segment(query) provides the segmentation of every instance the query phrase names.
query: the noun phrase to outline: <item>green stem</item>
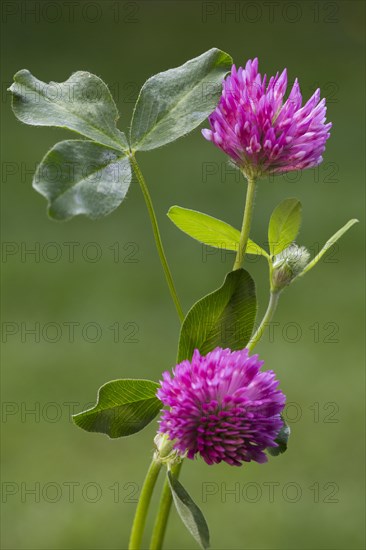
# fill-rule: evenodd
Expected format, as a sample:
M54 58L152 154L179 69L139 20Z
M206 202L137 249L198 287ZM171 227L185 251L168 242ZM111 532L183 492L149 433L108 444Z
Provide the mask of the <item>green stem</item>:
M262 320L260 325L250 340L246 347L250 350L254 348L261 338L266 328L270 322L277 307L279 299L280 291L275 292L270 292L270 298L269 303L265 314Z
M255 185L256 182L254 178L247 178L248 185L246 197L246 201L244 211L242 227L240 238L239 245L234 264L233 270L237 270L242 266L244 259L248 241L250 230L251 223L254 204L255 190L256 186Z
M131 153L129 158L143 194L150 218L156 245L160 259L165 275L171 295L181 322L184 320L184 315L175 287L169 266L165 254L156 217L149 191L142 173L136 160L133 154Z
M164 485L159 506L158 513L156 518L150 543L150 550L160 550L162 547L166 530L168 520L172 503L172 495L168 481L166 478ZM181 462L172 467L171 470L175 477L178 478L183 462Z
M148 510L152 495L161 467L161 462L154 458L150 466L143 484L132 527L129 544L129 550L139 550L141 545L142 538Z
M175 287L170 269L165 254L161 238L157 220L152 201L149 191L142 173L132 151L129 156L134 172L140 185L148 211L153 231L155 241L161 263L163 268L170 292L172 298L181 322L185 319ZM161 462L154 459L147 473L138 503L132 528L129 546L129 550L138 550L140 547L151 497L161 466Z

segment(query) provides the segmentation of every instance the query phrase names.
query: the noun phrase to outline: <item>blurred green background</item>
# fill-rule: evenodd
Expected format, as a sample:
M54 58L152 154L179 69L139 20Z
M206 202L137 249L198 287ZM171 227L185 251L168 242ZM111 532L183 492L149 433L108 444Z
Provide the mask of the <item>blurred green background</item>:
M209 467L200 460L185 463L182 482L204 511L211 530L213 549L364 549L363 281L364 187L364 3L356 1L316 2L221 2L173 1L105 2L2 2L2 60L3 326L3 477L3 515L2 546L6 549L126 549L136 498L152 452L155 423L133 438L112 441L103 435L86 433L73 426L69 416L95 400L97 388L110 379L128 377L159 378L162 371L174 365L179 325L157 257L145 206L135 181L122 207L98 223L82 217L63 224L48 220L45 200L30 188L35 166L54 143L71 136L66 131L24 126L13 117L6 89L17 69L26 68L43 81L64 81L75 70L87 70L101 76L111 89L121 114L119 128L127 129L138 89L150 75L181 64L214 46L231 53L237 66L258 55L262 74L288 67L290 84L298 76L305 100L319 84L328 100L328 117L334 126L320 170L260 182L251 236L263 245L270 212L283 198L295 196L303 202L303 223L299 241L314 251L351 217L361 219L316 269L284 294L272 329L275 342L268 332L257 348L267 367L276 370L289 403L286 416L293 430L288 453L263 465L251 464L238 469L223 465ZM172 204L198 209L240 226L245 188L230 170L222 153L203 139L198 130L173 144L138 156L156 207L167 252L185 311L204 294L219 287L234 258L208 251L178 231L165 215ZM173 510L166 540L166 549L194 549L195 545ZM257 284L261 315L266 305L268 286L265 260L246 263Z

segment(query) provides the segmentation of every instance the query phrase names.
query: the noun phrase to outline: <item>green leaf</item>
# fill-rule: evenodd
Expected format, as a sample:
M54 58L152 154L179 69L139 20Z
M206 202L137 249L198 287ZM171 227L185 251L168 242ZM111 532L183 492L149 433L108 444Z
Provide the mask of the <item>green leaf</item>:
M155 382L148 380L123 379L108 382L99 389L96 405L92 408L73 416L74 423L86 431L93 432L105 433L111 438L116 438L131 435L141 430L153 420L159 412L163 406L161 402L156 396L156 392L159 385Z
M172 492L173 500L179 515L190 533L203 549L208 549L210 544L209 537L209 530L205 519L201 511L176 477L175 478L169 470L167 474L169 484Z
M327 241L323 247L320 251L307 265L304 269L298 276L302 276L314 267L320 260L329 249L334 244L355 224L360 221L356 219L351 219Z
M270 455L275 456L279 456L279 455L284 453L287 449L288 441L290 434L290 429L282 417L283 423L283 425L275 441L278 445L278 447L268 447L267 450Z
M193 210L176 206L169 208L168 216L177 227L190 236L200 242L212 247L234 251L238 250L240 239L240 232L227 223L206 214ZM246 252L250 254L261 255L268 257L268 253L249 239Z
M53 219L64 220L82 213L93 219L99 218L108 214L120 205L126 194L131 181L131 170L128 157L123 153L94 142L85 140L68 140L56 144L46 155L38 167L33 180L33 187L49 201L49 214Z
M269 259L269 256L267 252L256 243L250 239L248 239L245 253L247 254L254 255L260 255L268 259Z
M134 109L131 128L131 147L135 150L148 150L156 148L173 141L196 128L215 108L221 94L223 77L230 70L232 63L232 57L220 50L214 48L178 67L155 75L146 81L141 90Z
M203 356L217 347L228 348L234 350L243 349L249 340L252 333L256 315L257 306L254 282L249 273L242 269L229 273L226 277L223 285L217 290L198 301L189 311L182 325L178 351L178 362L191 358L194 350L198 349Z
M301 222L301 204L296 198L291 198L283 201L275 208L271 216L269 224L268 235L270 252L271 256L278 254L285 249L295 240L300 228Z
M9 89L13 93L12 102L13 110L17 118L27 124L39 126L53 126L67 128L105 145L124 150L128 148L126 136L116 128L116 123L119 117L117 109L112 97L105 83L98 77L88 72L78 71L71 75L69 79L62 83L52 82L48 84L37 79L29 71L24 69L16 73L14 77L14 82Z

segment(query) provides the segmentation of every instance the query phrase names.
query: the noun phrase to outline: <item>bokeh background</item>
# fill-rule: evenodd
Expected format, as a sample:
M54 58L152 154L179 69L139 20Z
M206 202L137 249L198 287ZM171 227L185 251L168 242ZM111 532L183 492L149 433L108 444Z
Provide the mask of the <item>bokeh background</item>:
M65 81L73 71L84 69L99 75L110 86L121 114L119 128L127 129L138 89L150 75L181 64L214 46L229 52L238 65L257 55L264 74L288 67L290 84L298 76L305 99L319 86L328 100L328 117L335 124L321 168L260 183L251 236L264 245L270 211L285 197L297 197L303 202L303 223L299 242L314 251L350 218L361 219L317 267L284 294L272 328L257 347L268 368L276 370L289 401L285 415L292 429L288 453L263 465L250 464L239 469L223 465L209 467L200 460L185 463L181 480L204 512L211 530L213 549L364 549L364 362L363 290L364 178L364 3L356 1L248 2L154 1L2 2L2 54L3 332L3 418L3 514L2 545L4 549L125 549L140 485L151 457L155 423L134 437L112 441L105 436L83 432L73 425L69 415L94 402L97 388L110 379L129 377L159 379L161 372L174 364L179 328L155 249L145 205L135 181L120 209L96 223L82 217L63 224L48 220L45 200L31 189L32 172L47 150L56 142L71 136L66 131L25 126L14 118L6 89L17 69L26 68L43 81ZM232 254L213 254L177 230L165 215L172 204L198 209L240 226L246 188L228 166L224 155L202 138L198 130L170 145L138 156L155 204L166 249L184 308L220 285L233 260ZM197 547L173 510L166 540L166 549L192 549ZM266 305L268 285L265 261L248 259L247 267L256 280L261 315Z

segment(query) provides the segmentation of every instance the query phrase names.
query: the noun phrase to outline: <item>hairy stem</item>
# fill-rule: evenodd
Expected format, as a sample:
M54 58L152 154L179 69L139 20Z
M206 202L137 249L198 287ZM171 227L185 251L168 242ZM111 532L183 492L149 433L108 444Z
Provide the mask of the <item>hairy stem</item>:
M243 264L249 236L253 210L254 206L254 200L255 194L256 182L254 178L247 178L248 185L247 190L243 219L239 245L234 264L233 270L239 269Z
M172 298L180 320L182 322L184 318L184 314L176 291L171 272L166 258L155 213L151 197L143 175L133 154L131 153L129 157L135 174L140 185L148 211L153 231L155 241L161 263L163 268L170 292Z
M175 287L171 272L165 254L161 238L157 220L152 201L146 182L133 153L131 153L129 157L135 174L138 181L145 200L151 223L154 237L161 264L163 268L171 296L181 322L185 319ZM161 463L154 459L147 473L136 510L130 538L129 550L138 550L140 547L151 497L161 468ZM169 514L170 503L167 510Z
M268 306L264 316L258 328L255 333L250 340L246 347L250 350L254 348L261 338L266 328L270 322L277 307L279 299L280 292L270 292L270 298Z
M139 550L140 548L147 515L153 491L161 468L161 462L154 458L147 473L141 492L138 504L136 510L131 532L128 550Z
M172 494L167 478L164 483L164 485L158 511L156 518L150 543L150 550L161 550L163 543L172 502ZM183 462L172 466L171 471L174 476L178 478Z

